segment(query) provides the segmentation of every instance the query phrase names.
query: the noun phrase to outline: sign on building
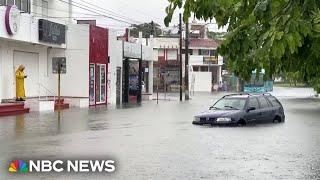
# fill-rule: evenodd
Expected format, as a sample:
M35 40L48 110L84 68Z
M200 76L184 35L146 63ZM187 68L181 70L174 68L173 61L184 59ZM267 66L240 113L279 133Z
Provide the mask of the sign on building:
M218 64L218 57L216 56L210 56L208 57L204 57L204 64Z
M66 26L61 24L55 23L47 20L41 19L39 19L39 41L40 41L57 44L64 44L65 42L65 40Z
M153 49L150 47L146 46L142 46L142 60L150 61L154 59L153 54Z
M64 57L53 57L52 62L52 70L53 74L59 74L59 66L60 68L60 74L66 74L66 58Z
M140 59L141 57L141 46L142 45L133 43L125 42L124 41L123 48L124 57L127 58Z
M77 20L77 24L87 24L91 25L96 26L96 20Z
M16 7L18 6L12 5L14 6L7 6L7 8L5 14L5 23L6 29L9 35L14 35L18 33L20 26L20 21L21 17L20 10Z

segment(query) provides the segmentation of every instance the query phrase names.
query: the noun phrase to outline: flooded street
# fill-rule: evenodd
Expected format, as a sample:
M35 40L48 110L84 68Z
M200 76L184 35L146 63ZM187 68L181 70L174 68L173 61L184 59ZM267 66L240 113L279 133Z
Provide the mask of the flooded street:
M62 112L60 121L57 114L43 114L31 113L24 116L0 117L0 179L113 179L320 179L320 100L315 98L301 97L280 97L286 112L286 122L279 124L262 124L243 127L225 127L195 126L191 124L195 113L208 109L222 94L205 94L197 93L190 102L168 101L153 101L145 102L140 106L130 107L119 109L112 108L88 109L71 109ZM13 175L8 173L8 164L14 159L112 159L116 161L116 172L112 174L99 173L61 174L57 173L27 174Z

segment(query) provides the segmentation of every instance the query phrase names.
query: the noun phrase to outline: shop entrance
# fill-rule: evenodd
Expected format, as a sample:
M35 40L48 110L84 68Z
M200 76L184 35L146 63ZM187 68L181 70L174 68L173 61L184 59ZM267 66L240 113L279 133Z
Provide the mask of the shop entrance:
M90 101L89 99L90 103L91 106L95 105L104 104L106 103L106 79L106 64L97 64L91 63L90 66L90 77L89 81L90 85L89 91Z
M25 80L25 88L26 96L29 97L35 97L39 96L39 55L38 53L26 52L18 51L14 51L14 62L13 66L14 78L14 93L15 91L15 72L18 68L21 65L25 66L24 74L28 76ZM15 92L14 95L15 97Z

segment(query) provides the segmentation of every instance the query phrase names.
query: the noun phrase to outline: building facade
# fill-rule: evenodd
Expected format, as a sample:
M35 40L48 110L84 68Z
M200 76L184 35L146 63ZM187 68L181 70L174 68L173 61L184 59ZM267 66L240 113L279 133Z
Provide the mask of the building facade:
M27 97L35 97L46 94L50 91L55 88L55 78L51 70L51 61L52 57L63 56L67 54L66 50L67 44L67 24L69 23L69 19L50 19L47 14L51 13L49 9L60 8L62 15L69 14L70 6L61 2L51 1L29 1L31 0L11 1L8 0L4 1L0 1L0 19L1 23L0 30L0 76L0 99L10 99L15 98L15 71L19 65L23 65L26 67L25 72L28 77L25 83Z
M123 41L117 39L117 35L116 31L87 24L74 24L72 18L72 5L70 1L36 0L19 0L12 1L8 0L0 1L0 101L5 102L14 100L16 95L15 76L15 72L19 65L24 65L27 77L25 80L25 87L27 99L26 106L32 106L36 103L33 100L56 97L58 93L58 75L53 72L52 58L57 57L62 57L66 58L66 72L61 75L61 95L64 100L72 106L83 107L87 107L96 105L119 104L122 102L123 89L123 66L124 48ZM142 50L139 51L147 68L143 69L145 73L145 79L152 88L153 82L153 70L153 62L155 59L152 54L152 47L141 45ZM148 88L147 92L152 93L152 89ZM57 17L67 17L65 18L55 18ZM32 112L34 108L30 107Z
M189 89L192 91L211 91L218 87L222 79L222 74L223 58L217 54L217 49L220 43L215 40L207 38L207 29L205 24L192 23L190 24L189 53L189 69L188 67L189 75ZM155 39L155 48L158 52L158 61L155 65L154 84L154 89L159 89L162 91L177 92L180 88L180 71L179 48L180 46L178 37L159 37ZM182 63L183 79L185 75L185 39L183 39L182 48Z
M175 38L159 37L154 39L154 49L158 51L158 61L154 63L154 89L157 89L161 91L178 91L180 86L179 72L180 72L179 49L180 45L179 44L179 38Z

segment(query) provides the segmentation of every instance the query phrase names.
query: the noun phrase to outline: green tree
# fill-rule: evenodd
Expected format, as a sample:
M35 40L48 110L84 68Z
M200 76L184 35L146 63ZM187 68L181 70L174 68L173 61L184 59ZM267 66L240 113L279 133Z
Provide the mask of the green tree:
M136 38L140 37L139 36L139 31L141 31L143 36L143 38L149 38L153 31L155 36L159 36L162 33L160 25L156 23L155 22L153 26L152 27L152 23L146 23L142 24L135 24L131 25L130 35ZM154 30L153 28L154 26Z
M239 76L246 80L250 79L251 70L264 68L269 78L280 73L293 72L298 72L305 83L313 85L316 90L320 92L320 12L320 0L168 0L170 4L166 7L167 16L165 19L165 25L169 24L176 8L184 8L183 17L186 22L190 16L194 16L198 19L210 20L214 18L220 27L228 25L228 32L225 39L219 49L219 53L228 58L228 66L232 70Z
M296 84L302 81L301 78L300 73L298 72L286 72L285 77L286 81L290 83L290 87L293 83L296 87L298 85Z

